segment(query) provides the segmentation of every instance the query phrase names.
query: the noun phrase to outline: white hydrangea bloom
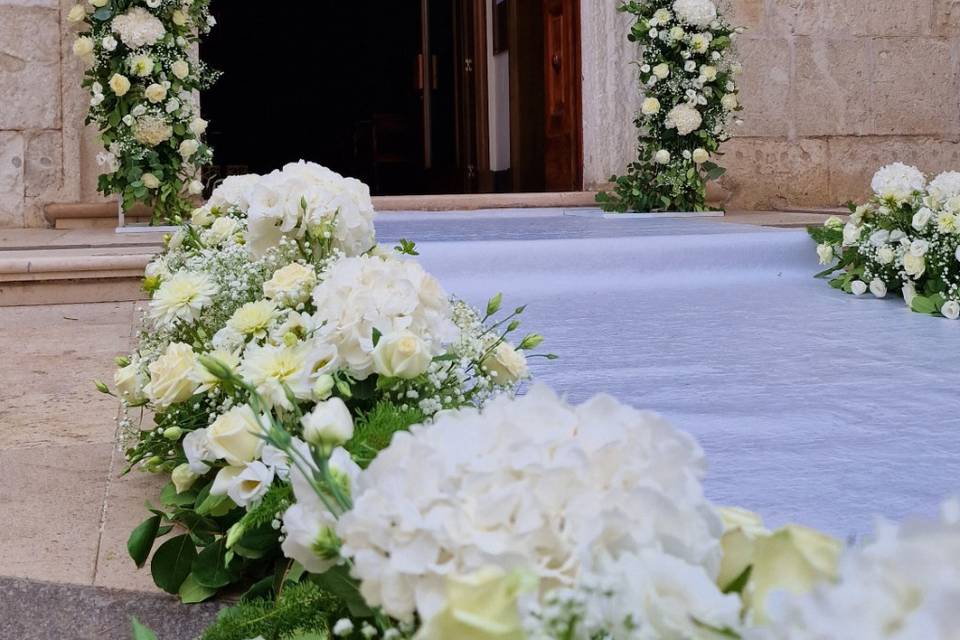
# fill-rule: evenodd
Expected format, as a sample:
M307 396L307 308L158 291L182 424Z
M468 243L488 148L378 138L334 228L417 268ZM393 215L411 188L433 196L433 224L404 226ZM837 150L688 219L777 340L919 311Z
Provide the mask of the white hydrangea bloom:
M125 45L131 49L135 49L156 44L165 34L165 29L162 22L143 7L135 7L114 18L111 27Z
M955 197L960 196L960 172L952 172L943 172L932 180L929 185L928 190L929 195L939 204L943 204L948 200Z
M707 27L718 17L717 8L712 0L676 0L673 5L673 10L678 19L682 22L695 26L703 28Z
M355 377L362 380L374 372L373 350L373 329L385 335L408 330L423 340L432 356L442 353L444 344L453 343L458 337L458 331L451 318L451 307L448 297L437 280L427 272L415 261L376 256L362 256L339 260L323 275L324 279L314 290L313 299L317 309L314 319L325 339L337 347L342 365Z
M933 523L910 523L900 526L883 522L878 525L875 541L862 548L849 551L841 562L839 582L821 587L807 596L795 596L782 592L774 595L767 605L771 620L768 627L753 631L748 637L752 640L817 640L837 638L854 638L861 640L956 640L960 635L960 594L960 502L953 500L944 505L941 521Z
M700 482L705 470L702 451L693 439L655 415L634 410L603 394L577 407L568 405L543 385L518 400L502 396L488 403L483 411L471 410L439 414L432 426L415 426L410 433L398 433L358 480L353 510L344 515L338 527L344 555L352 559L365 601L400 619L409 619L416 610L424 620L432 617L443 602L444 575L465 575L489 566L530 571L540 577L543 590L576 584L583 563L603 552L618 557L624 553L655 549L701 569L713 580L719 568L722 523L703 495Z
M884 198L890 197L898 201L905 201L915 192L924 190L926 183L925 176L917 168L897 162L886 166L877 171L872 180L871 186L875 194Z
M694 132L702 125L702 116L696 108L686 103L682 103L673 108L667 115L664 123L667 128L676 129L679 135L684 136Z

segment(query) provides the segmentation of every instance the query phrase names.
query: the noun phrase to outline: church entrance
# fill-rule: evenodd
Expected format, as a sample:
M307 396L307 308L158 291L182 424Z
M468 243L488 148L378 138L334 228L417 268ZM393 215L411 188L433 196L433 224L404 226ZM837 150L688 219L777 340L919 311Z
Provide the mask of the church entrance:
M269 5L235 2L212 3L218 25L202 44L201 57L225 74L200 102L204 117L210 121L209 138L215 152L214 177L238 173L265 172L301 158L318 162L340 172L366 181L375 195L391 195L580 189L579 9L575 0L400 0L388 3L279 0Z

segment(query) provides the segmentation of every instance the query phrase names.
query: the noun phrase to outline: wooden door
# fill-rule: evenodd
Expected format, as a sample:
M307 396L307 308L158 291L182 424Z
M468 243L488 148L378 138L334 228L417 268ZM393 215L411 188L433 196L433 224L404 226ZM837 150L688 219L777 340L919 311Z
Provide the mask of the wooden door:
M582 184L581 81L580 67L579 0L544 0L544 31L545 117L545 184L547 191L566 191L579 190Z

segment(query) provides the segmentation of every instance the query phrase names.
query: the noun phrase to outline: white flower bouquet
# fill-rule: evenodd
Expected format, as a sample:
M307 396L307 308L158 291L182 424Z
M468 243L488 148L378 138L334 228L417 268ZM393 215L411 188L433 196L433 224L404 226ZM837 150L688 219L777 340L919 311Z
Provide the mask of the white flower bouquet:
M299 162L265 176L240 176L227 180L168 241L165 251L148 266L145 285L151 293L134 354L120 359L113 384L125 410L121 425L132 441L126 455L130 466L171 475L158 509L131 536L128 549L139 566L145 564L157 536L175 531L154 553L151 569L157 585L189 602L201 601L227 586L253 582L291 568L280 549L281 517L293 501L292 475L304 453L266 440L265 423L280 425L302 448L340 446L342 468L369 464L397 431L432 420L440 411L481 406L492 393L510 392L529 375L527 356L543 339L531 333L514 346L508 339L519 327L523 306L496 322L502 299L496 295L482 312L450 296L413 258L415 245L403 240L394 252L375 245L372 203L366 186L314 164Z
M731 114L741 109L737 77L742 69L731 54L732 45L740 30L728 23L713 0L630 0L622 3L619 9L635 18L628 38L640 47L640 55L636 63L644 97L635 123L639 131L638 160L630 165L625 175L611 177L613 192L598 194L597 199L607 211L706 211L705 182L721 177L724 171L715 161L721 143L729 138L727 126Z
M216 22L209 12L209 0L91 0L72 6L66 19L81 26L72 51L88 65L82 85L91 92L87 122L97 126L104 149L96 158L103 171L97 187L104 195L119 194L125 210L138 201L153 207L155 221L175 222L192 209L188 196L202 193L199 169L210 162L213 152L202 140L207 126L195 106L193 92L209 87L219 76L191 54L201 35L209 32Z
M928 184L925 176L916 168L898 163L879 169L872 181L874 196L865 204L851 207L851 217L846 223L834 216L822 226L808 230L818 244L817 251L821 263L828 266L818 277L839 273L829 281L833 287L858 296L869 293L882 299L891 292L901 295L913 311L955 319L960 318L960 173L952 172L941 174Z

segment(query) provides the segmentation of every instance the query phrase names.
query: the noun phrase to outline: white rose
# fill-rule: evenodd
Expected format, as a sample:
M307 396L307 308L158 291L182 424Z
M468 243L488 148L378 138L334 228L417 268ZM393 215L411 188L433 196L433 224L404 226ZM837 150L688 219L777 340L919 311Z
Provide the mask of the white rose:
M700 75L704 77L708 81L712 81L716 79L717 75L717 67L710 65L702 65L700 69Z
M230 465L237 466L250 462L258 457L263 445L263 441L259 436L263 430L258 418L247 404L231 409L219 416L207 429L208 447L212 454L227 461Z
M222 243L236 232L240 226L236 219L229 217L220 217L215 220L207 231L204 232L203 239L206 244L216 245Z
M910 245L909 251L911 255L919 257L925 256L929 249L930 245L929 241L922 239L914 239Z
M198 180L192 180L188 185L188 193L192 195L198 195L202 193L204 188L203 183Z
M843 233L843 242L844 246L848 246L854 244L859 240L861 233L861 228L852 223L848 223L844 226Z
M880 264L887 265L893 262L895 256L895 252L890 246L884 246L877 250L877 260Z
M653 97L648 97L643 102L641 106L641 112L646 116L654 115L660 112L661 106L659 100Z
M908 275L914 278L918 278L925 272L926 266L924 256L917 256L912 253L906 253L902 258L904 270Z
M697 66L696 62L692 60L688 60L684 65L684 70L691 73L695 72L697 70Z
M189 75L190 69L189 64L183 60L177 60L171 64L171 73L176 77L181 80L185 78Z
M68 13L67 20L74 23L84 20L86 16L86 11L83 5L77 4L72 7Z
M870 282L869 287L870 291L875 297L880 298L884 298L887 294L888 290L886 285L883 280L876 278Z
M191 217L191 223L198 226L206 226L211 224L215 219L211 211L208 207L204 206L193 210Z
M175 487L177 494L179 494L189 490L200 476L192 470L189 463L183 463L176 467L171 474L171 480Z
M335 446L346 442L353 437L354 427L353 421L349 410L341 399L335 397L323 402L317 403L312 411L300 420L303 427L303 436L306 441L316 445Z
M851 283L851 291L854 295L859 296L864 294L868 289L867 284L860 280L856 280Z
M171 18L173 23L178 26L184 26L187 21L187 15L183 10L177 9L172 13Z
M698 148L693 151L692 156L693 161L697 164L703 164L709 160L709 154L704 148Z
M738 95L734 93L726 93L721 99L721 104L725 110L732 111L736 109L739 105Z
M664 165L669 164L671 157L670 152L664 149L661 149L656 152L654 156L654 161L659 164Z
M416 335L408 331L402 331L381 337L373 352L374 369L377 374L388 377L411 379L425 372L432 360L430 351L426 344Z
M107 35L101 39L101 45L103 49L109 52L113 52L118 47L118 41L111 35Z
M81 36L74 41L72 49L74 54L79 57L85 57L90 55L94 49L94 43L92 39L85 36Z
M934 216L933 211L926 207L923 207L913 216L912 223L913 228L919 231L923 230Z
M148 366L150 381L143 390L149 399L159 408L165 408L173 404L184 402L192 396L199 385L196 379L198 364L196 357L190 345L182 343L171 343L163 354Z
M819 244L817 247L817 252L819 259L819 263L822 265L830 264L834 259L834 251L832 246L828 244Z
M152 190L157 188L160 186L160 182L158 178L153 174L148 172L149 173L144 173L141 177L141 181L146 188Z
M188 139L181 142L179 146L179 153L184 160L188 159L196 153L199 148L199 143L194 139Z
M139 402L145 398L143 388L147 380L138 362L134 361L124 367L118 369L114 375L114 383L121 397L128 402L133 403Z
M940 311L942 315L946 318L953 320L960 318L960 302L953 300L951 300L944 303Z
M131 86L129 79L120 74L114 74L110 79L108 83L115 95L122 96L128 92Z
M494 378L497 383L504 384L511 384L528 376L528 367L526 359L522 352L516 350L512 345L505 341L501 341L493 351L484 358L482 365Z
M146 88L144 94L147 99L152 103L157 103L161 102L166 98L167 92L163 85L155 83L153 83Z
M281 305L292 306L308 301L317 282L317 275L313 267L294 262L276 271L271 278L262 286L265 297L278 301Z
M653 67L652 71L654 75L658 78L662 80L667 78L670 74L670 69L669 65L665 63L661 63Z
M192 120L189 125L189 129L191 133L198 137L200 136L207 130L208 122L202 118L198 117Z

